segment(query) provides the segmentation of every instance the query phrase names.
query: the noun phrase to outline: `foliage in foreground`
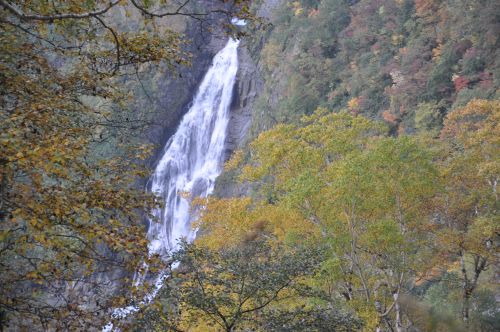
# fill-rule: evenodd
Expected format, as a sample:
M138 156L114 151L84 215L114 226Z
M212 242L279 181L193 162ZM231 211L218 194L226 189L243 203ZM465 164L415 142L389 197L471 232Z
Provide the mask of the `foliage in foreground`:
M355 331L361 327L360 321L347 312L338 310L334 303L329 303L321 292L315 291L307 284L307 279L315 274L319 266L320 251L303 246L288 250L281 246L272 247L265 238L270 236L261 230L254 230L252 239L248 239L237 246L230 246L216 250L186 244L174 257L180 264L179 269L164 286L158 300L141 314L135 326L135 330L160 331L303 331Z
M137 188L134 182L148 175L138 164L150 154L149 147L131 142L130 135L118 137L131 128L145 126L119 114L128 112L129 95L118 80L139 73L154 65L172 70L177 66L188 64L190 56L183 49L184 38L180 33L171 29L165 21L174 16L190 18L206 26L227 23L233 15L249 18L246 1L237 1L235 5L218 2L202 11L188 1L177 4L160 1L106 1L34 1L0 1L0 179L0 328L28 329L85 330L101 327L108 318L110 309L126 303L128 297L141 297L140 290L128 291L133 273L144 258L147 248L142 221L158 203L154 197ZM112 153L99 153L109 139ZM227 24L230 33L237 33Z
M350 308L361 318L367 331L375 329L404 331L413 327L423 330L455 331L460 330L493 331L499 316L495 302L495 276L499 267L497 253L500 240L497 187L500 161L500 103L496 101L473 100L464 107L453 112L446 118L440 139L427 136L389 136L380 124L362 117L344 113L332 113L322 109L303 119L299 125L280 125L262 134L251 144L249 153L239 152L227 167L240 169L240 180L257 188L251 197L222 199L210 198L204 202L199 224L205 233L197 242L213 250L236 245L249 236L257 224L270 234L269 243L284 243L291 247L304 242L324 248L319 271L309 279L313 289L326 293L332 302L337 301ZM450 275L454 275L453 287L443 289ZM442 306L440 301L450 301L454 298L454 304ZM436 297L436 292L443 292L441 300Z

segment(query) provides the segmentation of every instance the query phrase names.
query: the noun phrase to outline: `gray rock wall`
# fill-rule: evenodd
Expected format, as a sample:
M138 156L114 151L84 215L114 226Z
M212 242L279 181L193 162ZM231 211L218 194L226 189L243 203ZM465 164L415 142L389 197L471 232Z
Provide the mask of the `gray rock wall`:
M154 156L148 161L148 166L153 169L161 155L164 146L170 137L175 131L182 117L188 110L197 88L210 65L213 57L225 44L228 37L220 33L206 34L200 34L196 24L188 27L186 34L192 41L189 51L193 54L192 66L180 68L178 77L159 77L157 83L158 87L155 93L161 112L155 120L156 125L151 127L147 135L147 140L157 146ZM233 93L233 99L230 111L230 117L226 141L225 160L228 160L233 152L248 143L252 124L254 104L265 87L259 67L250 53L250 49L255 49L255 45L247 45L253 41L242 39L239 50L239 67L236 84ZM231 174L223 173L217 182L215 194L219 196L239 196L247 193L248 189L234 181ZM263 0L256 14L265 18L270 18L273 10L282 0Z
M263 82L260 76L258 68L252 59L247 48L242 44L239 50L239 68L231 108L231 115L228 126L228 131L226 141L226 161L233 151L243 146L246 141L247 134L251 125L253 105L256 99L263 87Z
M254 111L256 103L264 88L264 83L259 64L255 60L259 58L250 52L260 52L261 39L252 37L247 40L244 39L240 45L239 54L239 69L231 109L231 114L226 141L225 159L228 160L234 151L245 147L255 134L251 131L255 117ZM251 189L248 185L239 183L236 178L236 172L232 171L228 172L224 171L217 180L214 195L221 197L235 197L247 195ZM270 18L275 7L281 3L281 0L263 0L259 7L256 11L258 16L266 19Z

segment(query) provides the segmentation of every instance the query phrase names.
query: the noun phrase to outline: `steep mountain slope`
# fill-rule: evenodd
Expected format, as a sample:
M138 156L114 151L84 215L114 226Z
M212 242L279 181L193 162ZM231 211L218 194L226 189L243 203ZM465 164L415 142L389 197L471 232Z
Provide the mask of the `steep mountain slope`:
M270 16L272 27L267 31L256 33L251 47L264 79L264 92L258 97L253 118L253 135L279 122L294 122L304 114L309 114L320 105L335 110L343 108L375 118L383 118L392 125L395 132L411 132L421 129L440 128L444 115L450 110L464 105L473 98L493 99L498 97L499 76L500 6L498 2L489 0L470 1L410 0L302 0L298 1L281 1ZM264 7L276 1L262 1Z

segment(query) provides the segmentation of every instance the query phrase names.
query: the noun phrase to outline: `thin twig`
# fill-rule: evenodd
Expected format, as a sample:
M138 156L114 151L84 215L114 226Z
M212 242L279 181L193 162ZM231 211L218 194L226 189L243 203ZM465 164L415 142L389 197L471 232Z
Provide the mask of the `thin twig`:
M15 6L4 0L0 0L0 6L13 14L23 20L51 21L57 20L72 19L83 19L92 17L96 17L105 13L120 2L122 0L115 0L110 2L108 6L102 9L96 11L83 13L79 14L75 13L69 13L53 15L26 14L20 10Z
M100 22L103 27L110 31L113 36L115 42L116 54L116 61L117 61L114 67L112 74L116 73L120 66L121 59L120 50L120 43L117 35L115 31L104 22L99 16L95 16L96 19Z

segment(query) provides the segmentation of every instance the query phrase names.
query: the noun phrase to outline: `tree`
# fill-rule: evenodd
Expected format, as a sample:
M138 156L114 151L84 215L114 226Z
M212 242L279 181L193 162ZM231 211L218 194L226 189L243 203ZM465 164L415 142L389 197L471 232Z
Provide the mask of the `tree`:
M113 121L113 112L126 111L128 95L118 82L120 77L160 63L170 68L188 63L189 56L182 48L183 36L163 26L161 21L173 16L187 17L205 25L220 15L228 21L234 15L249 19L246 1L238 1L232 7L221 2L203 12L194 10L188 1L173 3L132 1L52 1L50 6L44 1L17 2L2 0L0 6L0 147L0 308L3 326L67 330L99 328L108 316L110 308L124 304L127 296L141 298L142 289L128 290L132 276L147 252L147 247L142 220L158 203L155 198L137 187L135 180L148 176L140 164L152 149L141 144L114 145L114 154L110 156L97 153L102 136L116 135L115 128L131 126ZM127 28L120 24L128 15L138 28ZM229 32L237 33L228 25Z
M496 101L473 100L464 107L451 112L445 120L441 138L450 145L441 166L442 175L446 186L446 191L441 203L442 224L440 241L443 251L454 259L458 257L462 279L462 318L465 324L469 324L470 299L477 289L481 274L490 266L498 266L497 250L500 232L498 214L498 201L497 186L499 177L500 119L500 103Z
M138 324L149 330L196 331L242 331L246 330L297 331L305 330L316 331L352 331L360 328L360 323L350 314L326 307L318 296L316 303L304 301L306 297L314 298L314 294L307 295L308 287L304 281L313 274L318 266L319 250L306 247L290 251L281 246L271 246L265 238L264 233L260 233L258 237L235 246L231 246L215 251L200 246L184 244L181 250L174 255L181 265L163 289L165 302L159 307L149 307ZM162 301L161 294L158 301Z
M398 139L390 138L375 139L362 153L353 153L337 164L333 164L328 173L328 179L332 183L331 187L324 191L324 198L328 203L318 212L318 216L330 225L328 242L332 244L333 250L331 258L337 261L337 266L342 270L340 281L346 291L346 297L355 307L357 301L372 306L364 309L361 305L359 310L366 310L367 319L371 319L381 327L385 325L398 331L404 330L411 322L405 321L405 313L401 298L408 290L418 271L425 271L430 252L425 250L429 239L427 232L430 211L426 207L434 196L436 189L437 172L431 161L431 155L426 151L413 139L403 137Z
M201 213L200 226L208 231L207 240L215 236L215 241L242 234L259 221L266 222L265 227L280 240L289 243L314 242L329 249L323 255L322 269L315 279L318 287L330 295L332 301L341 297L364 321L368 328L386 327L401 331L410 324L401 299L411 286L418 273L426 270L430 251L426 250L431 239L427 230L430 226L430 204L438 189L438 174L430 153L416 139L407 137L389 138L384 135L383 126L366 118L345 113L329 113L321 108L313 115L303 118L301 125L279 125L267 132L262 133L250 146L252 159L242 170L242 179L254 183L260 190L252 202L249 198L236 199L236 202L245 202L239 206L228 200L211 199ZM226 214L224 206L233 207L232 214ZM286 210L287 214L276 215L280 209ZM228 233L236 225L238 232ZM229 163L234 167L234 160Z

